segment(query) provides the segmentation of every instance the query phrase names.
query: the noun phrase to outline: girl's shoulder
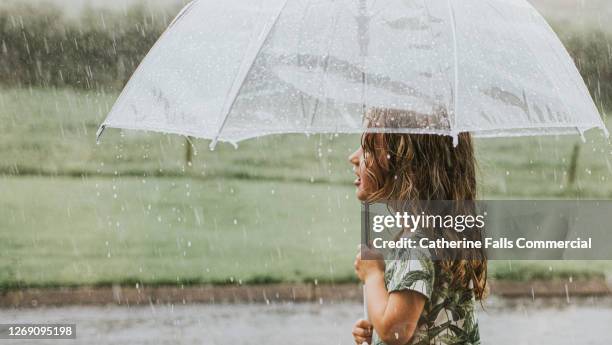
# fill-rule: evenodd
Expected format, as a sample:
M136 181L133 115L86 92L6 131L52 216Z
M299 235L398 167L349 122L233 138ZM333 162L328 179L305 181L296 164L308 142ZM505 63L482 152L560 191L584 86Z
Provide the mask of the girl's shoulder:
M433 285L435 277L434 265L430 254L427 250L419 249L402 249L394 252L390 260L386 260L385 275L385 280L388 292L407 290L417 291L429 299L432 295Z

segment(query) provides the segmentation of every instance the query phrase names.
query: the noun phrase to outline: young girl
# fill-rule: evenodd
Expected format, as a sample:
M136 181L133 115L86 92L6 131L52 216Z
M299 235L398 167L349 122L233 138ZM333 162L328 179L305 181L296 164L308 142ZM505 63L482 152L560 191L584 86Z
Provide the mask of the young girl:
M355 270L358 277L366 286L367 307L369 320L357 320L352 331L356 343L381 344L480 344L479 333L474 308L474 300L483 298L486 286L486 261L483 254L479 259L435 260L422 250L412 250L401 260L361 260L361 250L355 261ZM476 171L473 147L470 135L466 133L460 134L458 146L454 147L452 137L432 134L409 134L367 133L362 136L362 146L349 157L357 176L355 181L357 198L362 201L391 200L417 201L422 200L474 200L476 196ZM368 115L369 127L394 128L413 126L432 127L431 119L393 110L373 110Z

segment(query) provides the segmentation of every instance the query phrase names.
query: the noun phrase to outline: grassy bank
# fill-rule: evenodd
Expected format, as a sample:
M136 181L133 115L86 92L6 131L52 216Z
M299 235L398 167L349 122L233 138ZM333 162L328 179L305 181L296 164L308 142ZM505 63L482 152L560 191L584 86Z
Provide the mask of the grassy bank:
M2 177L0 181L0 264L0 287L37 286L107 285L112 283L156 285L160 284L229 283L244 284L292 281L346 282L354 280L352 262L359 239L359 204L352 200L352 187L294 182L250 181L230 179L214 179L207 181L185 178L94 178ZM590 278L612 269L612 262L498 262L491 263L491 277L510 280Z
M0 286L42 286L125 283L169 284L196 283L258 283L284 281L347 281L353 279L351 264L359 238L359 204L353 199L352 172L344 160L359 142L358 136L276 136L244 142L238 150L224 144L215 152L208 151L206 141L194 141L196 154L192 166L186 165L184 157L186 141L181 137L109 130L101 145L95 145L94 136L98 125L117 95L69 90L0 89ZM612 148L598 131L591 131L580 149L574 185L568 184L569 162L577 137L477 140L482 198L612 198L611 168ZM490 275L495 278L521 280L544 278L579 279L611 270L610 262L493 262Z
M284 280L299 281L317 278L330 281L347 279L359 237L359 205L356 201L346 202L351 188L299 183L265 182L252 183L247 181L219 179L204 181L189 179L98 178L76 179L66 178L6 177L0 179L0 195L4 195L0 204L0 282L11 284L22 282L35 285L140 281L161 283L192 282L268 282Z

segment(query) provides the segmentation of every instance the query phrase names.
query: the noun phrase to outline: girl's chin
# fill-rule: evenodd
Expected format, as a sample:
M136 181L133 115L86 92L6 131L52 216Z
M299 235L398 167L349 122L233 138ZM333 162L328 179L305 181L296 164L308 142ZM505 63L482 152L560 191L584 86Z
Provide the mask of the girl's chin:
M368 196L366 192L358 187L356 191L356 196L358 200L362 201L366 201L368 198Z

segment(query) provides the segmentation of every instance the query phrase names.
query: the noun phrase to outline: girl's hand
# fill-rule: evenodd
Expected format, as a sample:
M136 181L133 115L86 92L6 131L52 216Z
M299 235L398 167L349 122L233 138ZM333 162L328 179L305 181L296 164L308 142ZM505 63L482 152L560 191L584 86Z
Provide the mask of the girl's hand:
M385 263L382 255L376 251L366 246L362 245L356 257L354 265L356 274L364 284L368 277L379 274L383 274L384 276ZM364 258L362 260L362 253Z
M372 324L367 320L361 319L356 321L354 325L352 333L355 341L357 345L360 345L366 342L371 345L372 337L372 328L373 330Z

